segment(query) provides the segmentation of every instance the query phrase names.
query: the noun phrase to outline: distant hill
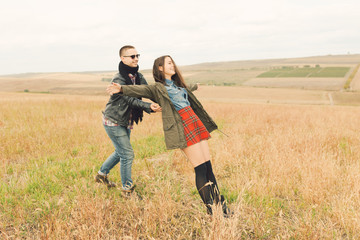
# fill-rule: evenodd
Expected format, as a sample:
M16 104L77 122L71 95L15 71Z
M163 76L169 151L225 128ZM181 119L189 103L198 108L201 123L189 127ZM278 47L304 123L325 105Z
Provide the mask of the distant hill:
M360 87L360 78L359 74L354 74L357 66L360 62L360 54L349 54L347 55L335 55L319 56L296 58L272 59L247 60L223 62L212 62L183 66L179 66L187 83L201 83L206 85L233 86L277 88L290 88L337 91L342 90L351 75L352 76L351 91L359 91ZM29 73L0 76L0 91L11 92L18 91L78 94L104 94L104 89L116 71L97 71L95 72L50 73ZM343 69L347 69L342 77L329 75L313 78L308 76L300 77L296 75L292 77L257 77L276 68L289 67L300 69L306 66L312 68L319 67L324 69L334 67ZM151 69L141 71L149 83L153 82Z
M229 85L260 87L271 87L313 89L338 90L342 89L349 76L358 64L360 64L360 54L348 55L334 55L284 59L270 59L262 60L240 61L209 63L205 63L188 66L182 66L181 69L184 73L185 78L187 82L198 82L207 84L231 86ZM291 67L299 69L306 67L312 68L319 67L325 69L341 68L347 70L339 77L334 70L331 74L319 74L315 79L311 79L307 76L303 77L295 75L287 78L282 76L278 78L256 78L260 75L274 69L283 67Z
M270 59L248 60L235 61L221 62L215 62L203 63L185 66L182 67L182 70L187 71L213 69L236 69L243 68L247 69L259 67L267 67L283 65L292 65L315 64L330 64L335 65L339 64L344 65L351 65L360 63L360 54L348 54L346 55L334 55L318 56L295 58L288 58Z

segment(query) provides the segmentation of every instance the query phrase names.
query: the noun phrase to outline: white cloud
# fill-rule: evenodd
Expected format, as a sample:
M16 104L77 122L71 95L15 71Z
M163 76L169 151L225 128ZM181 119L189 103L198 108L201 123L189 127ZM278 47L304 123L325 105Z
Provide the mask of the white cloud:
M172 54L179 65L198 63L203 62L303 56L345 53L360 53L359 39L360 18L358 12L360 2L353 0L336 1L332 0L302 1L291 1L279 0L271 1L259 0L251 1L235 0L225 1L201 0L197 1L183 0L157 0L151 1L141 0L127 1L109 0L105 1L93 0L79 0L75 1L65 0L56 2L41 0L25 1L16 0L7 2L0 10L0 30L2 34L0 41L0 74L42 71L76 71L116 69L118 58L117 53L119 48L125 44L135 45L141 54L140 68L151 68L154 58L164 54Z

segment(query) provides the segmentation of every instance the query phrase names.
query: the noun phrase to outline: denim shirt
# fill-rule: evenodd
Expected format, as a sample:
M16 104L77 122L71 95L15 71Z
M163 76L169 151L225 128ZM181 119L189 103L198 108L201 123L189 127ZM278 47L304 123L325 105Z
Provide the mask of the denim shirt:
M172 80L165 79L167 86L165 84L165 87L174 106L177 111L188 106L190 106L190 103L188 99L188 94L185 88L180 87L176 86Z

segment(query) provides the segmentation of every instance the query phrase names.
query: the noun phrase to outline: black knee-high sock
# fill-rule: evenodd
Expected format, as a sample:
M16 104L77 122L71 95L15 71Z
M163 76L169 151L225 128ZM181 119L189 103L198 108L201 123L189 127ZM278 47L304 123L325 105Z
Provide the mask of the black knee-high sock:
M209 181L213 182L211 190L212 197L214 200L215 204L217 204L220 202L222 206L222 210L225 215L229 215L230 214L230 210L226 205L224 197L221 194L220 196L220 191L217 184L216 179L213 172L210 160L205 163L206 165L207 173L206 173L208 180Z
M210 160L206 162L205 161L206 167L206 171L207 169L206 175L207 179L213 183L211 186L211 192L212 196L216 203L220 200L219 195L220 197L220 191L218 187L216 179L212 169L212 166Z
M205 204L212 204L212 197L210 184L208 184L208 180L206 175L207 171L207 168L205 163L202 164L194 168L195 172L195 176L196 186L200 195L202 199Z

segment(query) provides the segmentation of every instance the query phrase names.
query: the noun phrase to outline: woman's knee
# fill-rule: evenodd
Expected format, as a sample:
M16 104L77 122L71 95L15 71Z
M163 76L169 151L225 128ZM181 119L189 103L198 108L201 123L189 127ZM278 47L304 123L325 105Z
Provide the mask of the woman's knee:
M188 148L183 149L183 150L186 155L188 159L194 167L196 167L206 162L209 159L206 159L202 153L201 148L199 147L195 148L188 149Z

